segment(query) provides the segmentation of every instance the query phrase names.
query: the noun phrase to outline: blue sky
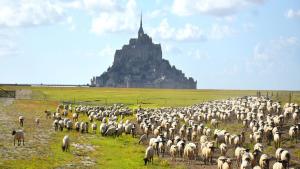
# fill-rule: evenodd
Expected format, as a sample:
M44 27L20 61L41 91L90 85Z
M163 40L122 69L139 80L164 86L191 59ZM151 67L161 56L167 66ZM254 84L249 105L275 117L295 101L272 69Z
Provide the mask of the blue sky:
M94 76L99 75L112 64L114 51L121 48L123 44L127 44L130 38L136 37L138 31L140 12L143 11L143 23L144 31L152 37L154 42L162 44L163 57L169 60L171 64L182 70L187 76L191 76L198 81L198 88L213 89L271 89L300 90L300 0L287 0L283 1L273 0L0 0L0 83L31 83L86 84Z

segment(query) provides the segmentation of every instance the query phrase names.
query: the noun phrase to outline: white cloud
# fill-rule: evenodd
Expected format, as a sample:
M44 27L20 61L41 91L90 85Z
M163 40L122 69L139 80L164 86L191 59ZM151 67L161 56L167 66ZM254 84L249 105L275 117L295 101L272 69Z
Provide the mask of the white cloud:
M289 9L286 14L287 17L290 18L296 18L300 19L300 10L297 10Z
M3 57L18 55L20 53L21 53L18 47L16 39L18 32L14 31L16 30L9 29L11 30L5 29L0 29L0 58Z
M172 12L177 15L182 16L186 16L198 13L200 14L204 14L221 17L232 15L241 10L251 5L252 4L263 4L261 3L265 1L263 0L220 0L216 1L210 0L174 0L172 7Z
M150 30L150 35L155 38L159 38L164 40L168 40L187 41L198 41L205 40L206 38L203 31L200 27L190 24L185 24L185 26L181 28L175 28L170 26L167 19L163 19L158 27Z
M66 18L63 7L54 1L46 0L41 1L39 0L20 0L22 1L14 0L5 0L0 2L0 27L18 27L31 26L47 24L51 24L62 21Z
M235 32L232 28L227 25L224 25L214 24L211 29L210 35L210 39L222 39L229 36L233 35Z
M196 25L191 24L187 23L182 27L176 28L171 26L166 18L164 18L160 23L158 27L150 29L150 37L151 35L154 39L169 40L183 41L194 42L199 42L207 40L219 40L234 35L238 31L236 31L231 27L227 25L213 24L210 29L206 30L203 29Z
M254 57L253 55L254 60L259 61L267 61L272 62L272 60L282 57L286 57L285 55L287 51L290 51L290 47L294 47L298 43L298 39L295 37L281 37L278 39L268 41L270 42L264 43L258 43L254 48Z
M258 69L262 71L268 72L272 69L278 69L283 68L285 67L284 63L287 61L291 61L294 59L290 59L295 56L295 50L299 48L299 42L298 38L292 36L290 37L281 37L277 39L271 40L267 42L261 42L255 45L254 49L253 50L253 55L249 60L247 64L248 70L253 71L257 70Z
M137 6L135 0L130 0L126 3L125 8L120 9L111 4L107 6L106 10L102 11L98 15L93 17L92 19L91 32L101 35L108 32L129 31L135 30L138 22ZM109 8L110 7L113 9L109 10Z

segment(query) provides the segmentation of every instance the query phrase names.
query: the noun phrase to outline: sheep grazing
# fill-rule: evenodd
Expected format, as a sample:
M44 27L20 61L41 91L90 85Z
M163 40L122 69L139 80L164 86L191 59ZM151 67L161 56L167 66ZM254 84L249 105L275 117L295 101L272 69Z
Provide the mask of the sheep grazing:
M289 136L291 141L296 141L297 144L297 126L291 126L289 130Z
M36 125L38 126L40 122L40 120L41 119L37 118L35 120Z
M209 146L205 146L202 150L202 156L204 160L204 164L206 165L208 161L209 162L212 164L213 161L212 160L213 154L215 147L211 145L207 145Z
M177 145L173 145L171 146L169 152L170 150L170 153L172 160L176 160L176 157L178 153L178 146Z
M66 127L68 130L68 131L72 130L73 126L73 122L70 120L69 119L66 123Z
M228 148L226 144L225 143L221 143L223 144L220 144L219 148L220 148L221 155L224 156L226 155Z
M24 142L25 138L24 135L25 135L23 131L21 130L16 130L18 131L14 130L13 129L12 134L14 137L14 147L15 145L15 140L19 141L18 142L18 146L22 145L21 144L22 141L23 143L23 147L25 145Z
M152 146L148 146L148 148L146 150L144 158L144 165L147 165L148 162L152 162L153 165L153 161L154 153L155 153L153 147Z
M197 151L197 147L194 143L190 143L186 145L184 149L184 155L183 155L185 159L187 159L190 164L191 159L192 160L195 159Z
M62 151L66 152L69 151L70 143L70 139L68 135L64 136L64 137L62 141Z
M96 122L95 124L94 122L91 126L93 132L96 134L97 126Z
M25 118L23 116L19 116L19 121L20 127L23 127L24 121Z
M73 121L78 121L78 117L79 117L78 113L73 113L72 116Z

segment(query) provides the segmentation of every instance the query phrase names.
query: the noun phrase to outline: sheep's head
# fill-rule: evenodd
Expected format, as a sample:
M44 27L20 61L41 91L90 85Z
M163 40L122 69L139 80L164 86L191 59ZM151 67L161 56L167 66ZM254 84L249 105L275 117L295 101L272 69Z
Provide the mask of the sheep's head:
M149 158L145 158L143 159L144 161L144 165L147 165L148 159Z
M16 131L14 129L12 132L12 135L15 135L16 133Z

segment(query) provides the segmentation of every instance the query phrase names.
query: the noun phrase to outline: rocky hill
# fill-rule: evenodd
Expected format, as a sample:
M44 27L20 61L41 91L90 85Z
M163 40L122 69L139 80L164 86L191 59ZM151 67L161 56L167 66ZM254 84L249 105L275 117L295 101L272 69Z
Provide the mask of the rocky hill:
M91 86L100 87L111 87L154 88L174 88L191 89L195 89L198 83L192 78L187 78L184 73L180 70L176 69L176 67L170 65L169 61L162 58L162 52L160 44L154 44L151 39L148 35L144 33L142 26L142 19L140 25L138 34L138 38L130 39L129 44L124 45L121 50L116 50L113 65L107 69L107 71L100 76L93 77L91 80Z

